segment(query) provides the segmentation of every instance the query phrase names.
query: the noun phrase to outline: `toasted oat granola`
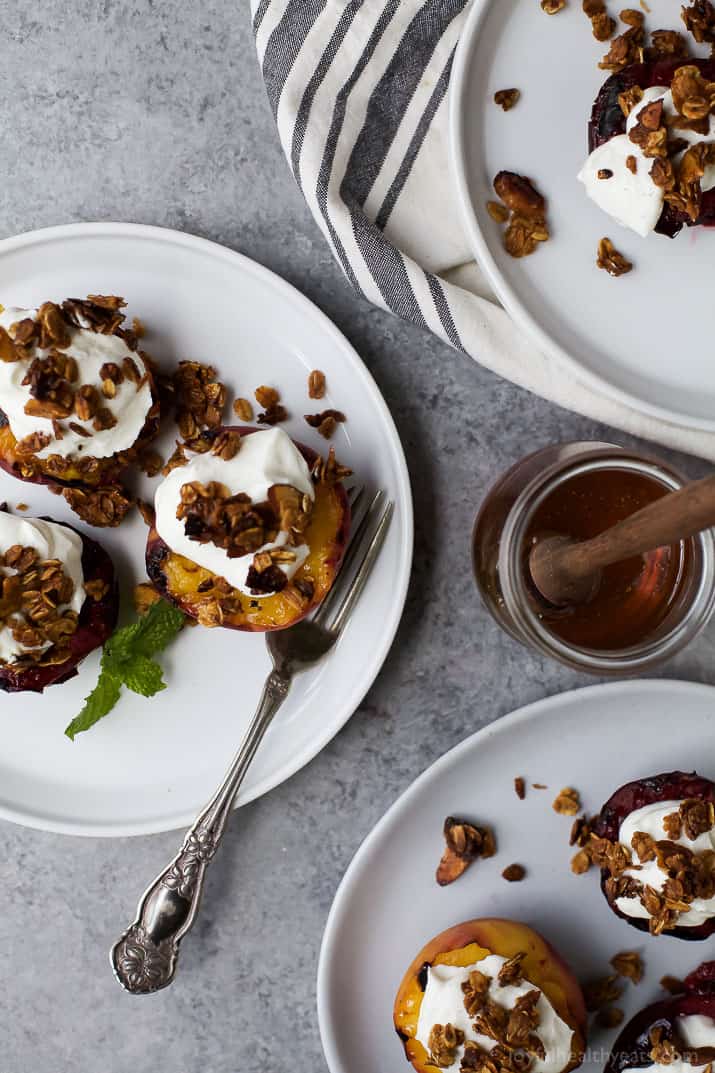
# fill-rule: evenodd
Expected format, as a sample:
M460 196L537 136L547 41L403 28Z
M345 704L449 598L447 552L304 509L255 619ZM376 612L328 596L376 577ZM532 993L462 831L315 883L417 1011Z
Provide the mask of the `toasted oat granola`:
M308 394L310 399L319 400L325 396L326 388L326 378L324 373L320 370L314 368L309 375L308 382Z
M177 424L181 434L185 440L193 440L205 428L215 429L220 425L226 401L226 390L223 384L216 379L216 371L212 366L194 361L181 361L172 377Z
M631 271L634 265L623 256L613 245L611 241L608 237L604 237L599 241L598 253L596 262L599 269L607 271L611 276L618 277Z
M430 1063L440 1068L448 1068L456 1062L456 1050L464 1044L464 1034L461 1030L454 1027L450 1022L445 1025L435 1024L431 1031L429 1039L429 1059Z
M526 877L526 869L521 864L515 863L506 867L502 872L502 877L509 882L520 882Z
M562 815L576 815L581 807L579 794L577 790L571 787L566 787L561 790L552 804L553 810Z
M643 961L637 951L623 951L618 953L611 958L611 965L619 976L626 978L637 984L642 980L644 969Z
M127 490L117 485L84 489L73 487L62 488L62 495L72 510L86 523L98 527L110 528L118 526L132 507L135 501Z
M549 240L549 232L546 220L546 201L536 188L531 180L514 172L500 171L493 181L494 191L501 200L509 214L506 218L507 224L503 239L504 247L511 256L518 258L532 254L540 243ZM491 217L497 220L504 214L498 211L494 202L488 202L487 207Z
M0 555L0 626L9 628L14 640L25 648L35 650L12 659L13 666L53 665L65 662L71 655L71 639L77 630L79 622L78 614L66 606L71 602L75 590L74 583L58 559L42 560L34 548L17 544ZM98 600L105 594L97 589L92 593L89 582L86 587L90 598ZM0 667L6 662L0 658Z

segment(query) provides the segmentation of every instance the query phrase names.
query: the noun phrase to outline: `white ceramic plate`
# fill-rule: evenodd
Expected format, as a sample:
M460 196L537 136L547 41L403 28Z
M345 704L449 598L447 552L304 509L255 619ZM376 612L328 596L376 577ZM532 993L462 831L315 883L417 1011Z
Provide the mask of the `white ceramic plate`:
M698 427L715 429L715 368L707 341L712 336L712 267L715 256L715 231L698 228L684 231L674 242L655 233L644 239L616 224L588 199L576 176L587 154L587 125L595 96L608 74L596 66L608 46L596 42L578 1L554 16L546 16L537 0L474 0L454 62L451 90L452 163L465 223L476 258L503 304L544 353L554 355L596 388L639 409ZM493 197L492 180L501 168L529 175L548 199L552 239L527 258L515 261L502 248L502 229L486 214L486 201ZM597 244L606 235L635 264L634 272L616 279L595 267ZM646 26L680 29L679 7L670 0L650 0ZM495 90L516 86L523 94L514 110L506 114L492 102Z
M281 279L237 253L198 238L163 229L122 224L90 224L48 229L0 243L0 303L30 306L47 299L110 292L127 297L129 318L139 315L148 330L144 347L159 360L192 358L214 364L229 389L249 398L260 383L275 384L294 418L284 427L303 441L324 450L325 444L301 417L317 408L307 397L307 374L315 367L325 372L330 393L322 405L344 409L349 419L334 440L338 454L370 488L384 487L397 508L384 549L366 592L337 648L325 664L299 678L254 762L239 799L244 804L276 786L313 758L347 721L374 680L389 650L403 609L411 563L413 535L411 495L403 452L390 414L372 378L342 335L311 303ZM1 694L0 816L38 828L83 835L126 835L166 830L188 824L218 782L256 705L269 662L261 635L196 628L185 631L163 658L170 687L149 702L127 693L109 717L72 743L62 733L97 679L98 656L89 656L72 682L48 689L43 696ZM118 529L92 532L113 554L121 572L124 607L130 609L132 584L145 578L143 559L146 529L137 515ZM46 488L30 485L0 473L0 502L29 504L32 513L78 522Z
M544 700L512 713L464 741L429 768L379 821L354 858L338 890L325 931L318 972L318 1004L321 1035L330 1073L400 1073L407 1068L402 1048L392 1026L392 1003L403 974L424 943L447 927L480 916L520 919L542 932L561 951L581 980L606 975L609 957L623 949L640 949L646 963L646 977L639 987L627 986L622 1005L628 1017L657 996L659 979L667 972L680 977L712 955L712 942L690 943L666 937L655 939L632 928L612 913L600 892L597 872L578 877L570 874L569 817L557 815L550 806L558 791L567 784L578 788L586 811L594 813L621 783L678 767L715 777L715 689L685 682L641 681L590 687ZM433 876L443 849L442 826L447 815L470 817L494 825L499 850L494 858L477 862L447 889L438 887ZM604 1059L599 1051L615 1034L595 1033L589 1041L592 1059L585 1064L583 1073L601 1073ZM547 790L528 789L525 801L517 799L512 782L516 775L548 786ZM524 882L509 884L500 875L510 863L523 863L528 873Z

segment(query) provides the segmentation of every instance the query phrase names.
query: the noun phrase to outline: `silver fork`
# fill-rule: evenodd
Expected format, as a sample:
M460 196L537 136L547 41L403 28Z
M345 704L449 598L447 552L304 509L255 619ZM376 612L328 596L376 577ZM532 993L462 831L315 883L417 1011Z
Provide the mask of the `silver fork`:
M265 634L272 665L256 712L223 782L188 832L179 852L149 887L140 901L135 921L112 948L110 956L114 974L123 988L132 994L150 994L168 986L175 977L181 942L197 919L207 869L223 837L235 798L265 733L288 694L294 675L316 664L335 645L363 589L382 546L392 514L393 504L385 501L384 493L378 492L362 514L364 491L361 487L352 498L353 517L358 519L337 582L312 619L305 620L287 629Z

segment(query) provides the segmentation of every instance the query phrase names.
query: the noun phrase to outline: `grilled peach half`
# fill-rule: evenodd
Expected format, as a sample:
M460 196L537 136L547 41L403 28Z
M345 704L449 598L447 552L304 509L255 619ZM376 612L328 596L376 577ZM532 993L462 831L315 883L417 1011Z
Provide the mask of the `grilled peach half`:
M418 1073L434 1073L435 1069L424 1047L416 1038L420 1009L429 966L438 964L467 967L493 953L508 959L519 953L526 954L522 964L524 978L541 990L559 1016L573 1031L571 1057L566 1069L574 1069L582 1063L584 1053L587 1017L583 995L574 974L558 953L541 935L525 924L507 919L486 918L473 920L453 926L435 937L419 952L407 971L398 990L394 1006L394 1026L404 1046L407 1059Z
M0 407L0 467L12 476L31 483L93 489L118 484L123 472L136 462L138 456L157 436L159 429L160 406L157 389L151 372L147 371L152 393L153 402L139 437L130 448L108 458L98 459L88 455L84 458L53 456L41 458L18 451L18 442L11 429L5 414Z
M254 598L232 589L231 602L238 610L221 611L219 620L213 621L207 607L216 603L216 592L212 590L217 578L213 573L170 549L152 525L148 536L146 554L146 565L148 576L160 594L189 616L207 625L217 625L241 631L264 632L286 628L301 620L319 605L330 591L342 562L350 530L350 506L343 483L318 482L315 487L315 501L311 520L305 534L305 542L310 546L310 553L286 589L269 596ZM294 441L311 469L319 455L310 448ZM244 436L260 431L251 428L228 426L218 432L237 432ZM295 582L306 582L305 591L312 589L312 595L306 597L296 589Z
M116 625L119 607L119 596L114 567L110 556L97 542L82 534L78 534L82 540L82 566L85 584L97 581L99 590L105 589L99 599L87 596L80 611L78 628L70 640L70 657L58 663L42 663L14 668L13 664L0 665L0 690L7 692L32 692L41 693L46 687L62 683L75 676L79 665L86 656L95 649L102 646L112 633Z

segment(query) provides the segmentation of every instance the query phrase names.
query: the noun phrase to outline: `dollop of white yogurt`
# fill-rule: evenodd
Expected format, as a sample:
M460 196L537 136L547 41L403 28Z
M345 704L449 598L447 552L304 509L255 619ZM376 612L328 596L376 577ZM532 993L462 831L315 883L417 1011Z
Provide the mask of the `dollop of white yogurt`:
M42 560L57 559L62 563L64 572L74 582L74 591L70 602L60 607L60 611L71 610L79 614L85 600L84 577L82 566L82 541L79 535L65 526L39 519L25 519L0 510L0 555L15 545L34 548ZM16 641L9 626L0 624L0 661L8 663L27 653L43 651L50 647L49 642L35 649L25 647ZM15 571L0 564L0 576L13 575Z
M690 1049L715 1046L715 1020L707 1016L701 1015L687 1015L679 1018L677 1022L677 1031L684 1044ZM650 1073L702 1073L710 1063L705 1063L698 1065L688 1063L682 1056L669 1064L655 1063L647 1067ZM626 1067L622 1073L643 1073L643 1068Z
M585 187L587 195L605 212L620 224L645 238L653 231L662 212L664 201L664 193L649 176L654 160L646 157L640 147L630 140L629 133L638 122L638 114L649 103L662 99L666 118L676 116L671 90L666 86L655 86L645 90L642 100L631 111L627 119L625 134L615 136L595 149L587 159L578 176ZM671 136L684 139L689 146L699 142L715 142L715 116L709 116L709 132L704 135L685 129L674 128ZM715 188L715 166L708 166L701 180L701 188L704 193ZM636 173L632 173L625 164L630 155L636 160ZM600 179L597 174L605 168L613 173L610 178ZM674 159L677 163L681 158L681 154Z
M224 460L210 452L191 456L188 464L176 468L160 483L155 495L156 530L172 550L224 579L236 589L257 599L262 598L252 593L247 584L247 575L255 553L229 559L227 551L212 543L201 543L186 536L184 521L177 518L177 510L181 502L181 488L185 483L198 482L205 485L213 481L224 484L232 495L244 493L255 503L265 502L271 487L277 484L290 485L314 501L315 493L308 465L290 437L279 427L255 432L242 438L240 448L233 458ZM308 556L310 548L304 544L290 549L297 555L293 562L277 564L290 580ZM275 542L264 545L259 551L286 546L289 534L280 531Z
M630 849L633 836L636 832L643 832L658 842L669 838L663 825L663 818L679 810L681 800L654 803L633 811L624 820L619 829L619 842ZM715 898L695 898L687 911L678 915L678 926L697 927L715 916ZM639 869L627 869L625 874L650 887L661 891L667 878L666 874L654 860L643 863ZM678 839L672 840L698 854L715 849L715 827L700 835L694 840L689 839L683 832ZM632 918L650 919L650 915L637 897L621 897L616 899L616 905L624 913Z
M476 1042L484 1051L491 1051L496 1045L496 1040L475 1033L471 1019L465 1008L462 984L468 980L470 972L477 970L492 978L489 990L489 998L506 1009L513 1009L518 999L537 987L526 980L502 987L497 982L498 973L508 959L492 954L480 961L465 967L442 965L429 965L427 983L420 1006L416 1038L429 1053L429 1036L434 1025L450 1023L464 1033L465 1041ZM573 1031L561 1018L542 992L536 1007L540 1020L536 1033L542 1041L546 1053L544 1059L536 1058L530 1068L531 1073L560 1073L570 1062ZM465 1049L463 1045L457 1052L457 1062L461 1061Z
M151 390L147 382L138 389L136 384L126 379L117 388L115 398L102 398L102 405L110 410L116 421L112 428L95 431L91 422L80 422L75 415L58 423L62 432L62 439L56 438L51 420L26 414L24 408L31 397L28 386L23 386L22 381L34 357L45 357L49 351L34 346L31 358L9 363L0 361L0 407L6 415L13 434L18 441L39 431L51 437L51 442L37 453L38 459L60 454L63 458L88 456L103 459L130 448L139 437L152 404ZM102 383L99 370L106 362L113 362L121 366L124 358L132 358L143 377L147 369L141 356L116 335L105 335L82 328L71 330L71 344L61 352L75 359L78 366L78 379L71 386L76 390L89 384L99 391ZM0 326L7 330L15 323L24 319L37 319L37 309L7 308L0 313ZM69 422L82 426L91 435L85 436L69 428Z

